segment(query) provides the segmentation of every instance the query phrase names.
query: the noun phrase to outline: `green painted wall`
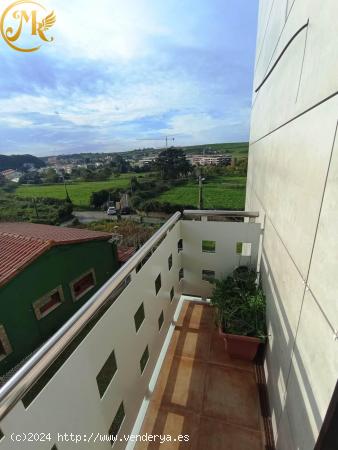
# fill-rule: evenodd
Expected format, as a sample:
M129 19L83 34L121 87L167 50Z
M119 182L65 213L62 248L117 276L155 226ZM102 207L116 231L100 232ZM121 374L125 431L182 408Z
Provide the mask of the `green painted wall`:
M99 288L106 281L115 273L118 268L116 249L115 245L105 241L92 241L69 245L64 245L52 248L40 257L9 282L0 289L0 324L4 325L13 350L13 352L0 362L0 375L4 374L37 348L59 329L61 325L77 311ZM37 320L32 304L37 300L61 284L66 301L42 319ZM73 301L69 283L83 274L94 267L97 285L76 302Z

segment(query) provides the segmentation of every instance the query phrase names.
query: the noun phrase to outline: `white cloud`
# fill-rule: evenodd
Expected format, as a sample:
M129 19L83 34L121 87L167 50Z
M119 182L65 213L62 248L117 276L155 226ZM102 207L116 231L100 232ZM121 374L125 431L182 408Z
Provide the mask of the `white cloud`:
M33 124L30 120L22 119L19 118L14 116L8 116L4 117L0 117L0 126L3 125L12 128L22 128L30 126Z
M139 58L146 55L151 46L150 40L157 36L165 36L169 34L169 29L158 21L152 7L152 1L142 0L101 0L97 2L90 0L62 0L49 5L57 12L57 23L55 27L55 33L54 51L78 57L84 57L92 59L102 59L107 62L118 59L127 61L133 58Z
M48 147L48 152L60 152L82 147L105 151L132 148L139 145L137 138L171 133L178 137L177 144L225 140L245 134L248 129L249 110L246 106L248 94L236 80L236 74L244 69L234 63L236 73L230 74L234 54L227 55L226 51L219 52L219 60L213 62L219 45L225 45L227 35L232 36L218 10L218 0L214 3L201 0L105 0L49 0L48 10L55 10L57 21L50 33L55 39L52 44L46 44L37 55L13 55L24 58L29 76L22 70L16 70L17 59L13 64L9 56L10 68L2 78L5 87L0 98L0 124L1 140L17 138L20 149L30 147L33 151L45 154L50 141L49 136L53 136L53 148ZM32 83L31 94L18 94L21 84L29 87L29 79ZM46 56L49 67L40 62ZM22 128L22 133L15 133L14 128ZM10 70L15 70L12 83ZM212 16L218 24L210 22ZM222 40L215 40L221 34Z

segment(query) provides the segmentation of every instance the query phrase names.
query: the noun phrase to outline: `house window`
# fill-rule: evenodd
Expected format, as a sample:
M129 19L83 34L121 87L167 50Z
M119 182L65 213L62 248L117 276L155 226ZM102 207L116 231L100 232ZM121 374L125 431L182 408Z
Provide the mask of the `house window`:
M142 303L135 314L134 317L135 326L136 332L138 331L145 318L144 305L143 303Z
M168 259L168 267L169 271L171 270L172 266L173 259L172 254L171 254Z
M123 421L125 417L125 414L123 402L121 402L121 403L114 418L112 423L109 429L109 436L111 436L111 446L112 444L112 447L115 442L114 438L115 439L121 427Z
M64 302L64 296L62 286L58 286L58 287L47 294L38 300L33 303L33 308L37 319L39 320L46 316L54 310Z
M96 378L101 399L102 398L109 385L117 370L117 365L115 356L115 352L113 351L110 355L101 369L99 373Z
M171 303L174 298L174 287L172 287L170 293L170 301Z
M87 272L72 282L70 284L72 295L74 301L78 300L91 290L96 284L96 281L94 269L92 269Z
M159 329L160 331L164 322L164 312L162 311L159 317L158 322Z
M209 270L202 270L202 280L210 282L213 282L215 279L215 271Z
M177 247L178 245L178 252L179 254L182 250L183 252L183 239L180 239L178 242Z
M179 271L179 281L184 278L184 270L182 267Z
M141 374L142 374L145 368L149 358L149 351L148 346L147 346L144 351L140 360L140 364Z
M236 245L236 253L242 256L251 256L251 249L252 245L251 243L237 242Z
M202 240L202 252L211 253L215 253L216 249L216 243L215 241L207 240Z
M3 325L0 325L0 361L7 357L12 351L12 347L11 346L4 327Z
M161 287L161 274L159 274L155 281L155 287L156 295L157 295Z

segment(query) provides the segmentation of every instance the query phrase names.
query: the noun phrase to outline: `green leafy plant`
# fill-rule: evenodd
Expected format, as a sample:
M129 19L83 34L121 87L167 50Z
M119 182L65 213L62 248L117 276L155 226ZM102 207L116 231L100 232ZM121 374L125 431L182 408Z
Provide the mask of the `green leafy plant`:
M265 297L263 292L261 286L256 284L256 273L244 266L240 266L234 271L232 275L222 280L216 280L211 300L212 304L216 307L217 315L217 322L220 328L226 333L233 334L256 337L263 339L266 337L266 308Z

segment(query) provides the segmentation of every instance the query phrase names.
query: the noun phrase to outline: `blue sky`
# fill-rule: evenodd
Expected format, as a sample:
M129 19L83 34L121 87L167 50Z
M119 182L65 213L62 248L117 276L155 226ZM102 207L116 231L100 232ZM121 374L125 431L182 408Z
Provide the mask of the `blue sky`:
M55 10L58 19L51 32L55 42L44 45L38 52L25 54L11 49L0 39L0 154L29 153L39 156L91 151L120 151L149 146L161 146L161 142L152 139L169 135L175 136L176 145L185 145L248 140L258 2L253 0L133 0L41 0L48 10Z

